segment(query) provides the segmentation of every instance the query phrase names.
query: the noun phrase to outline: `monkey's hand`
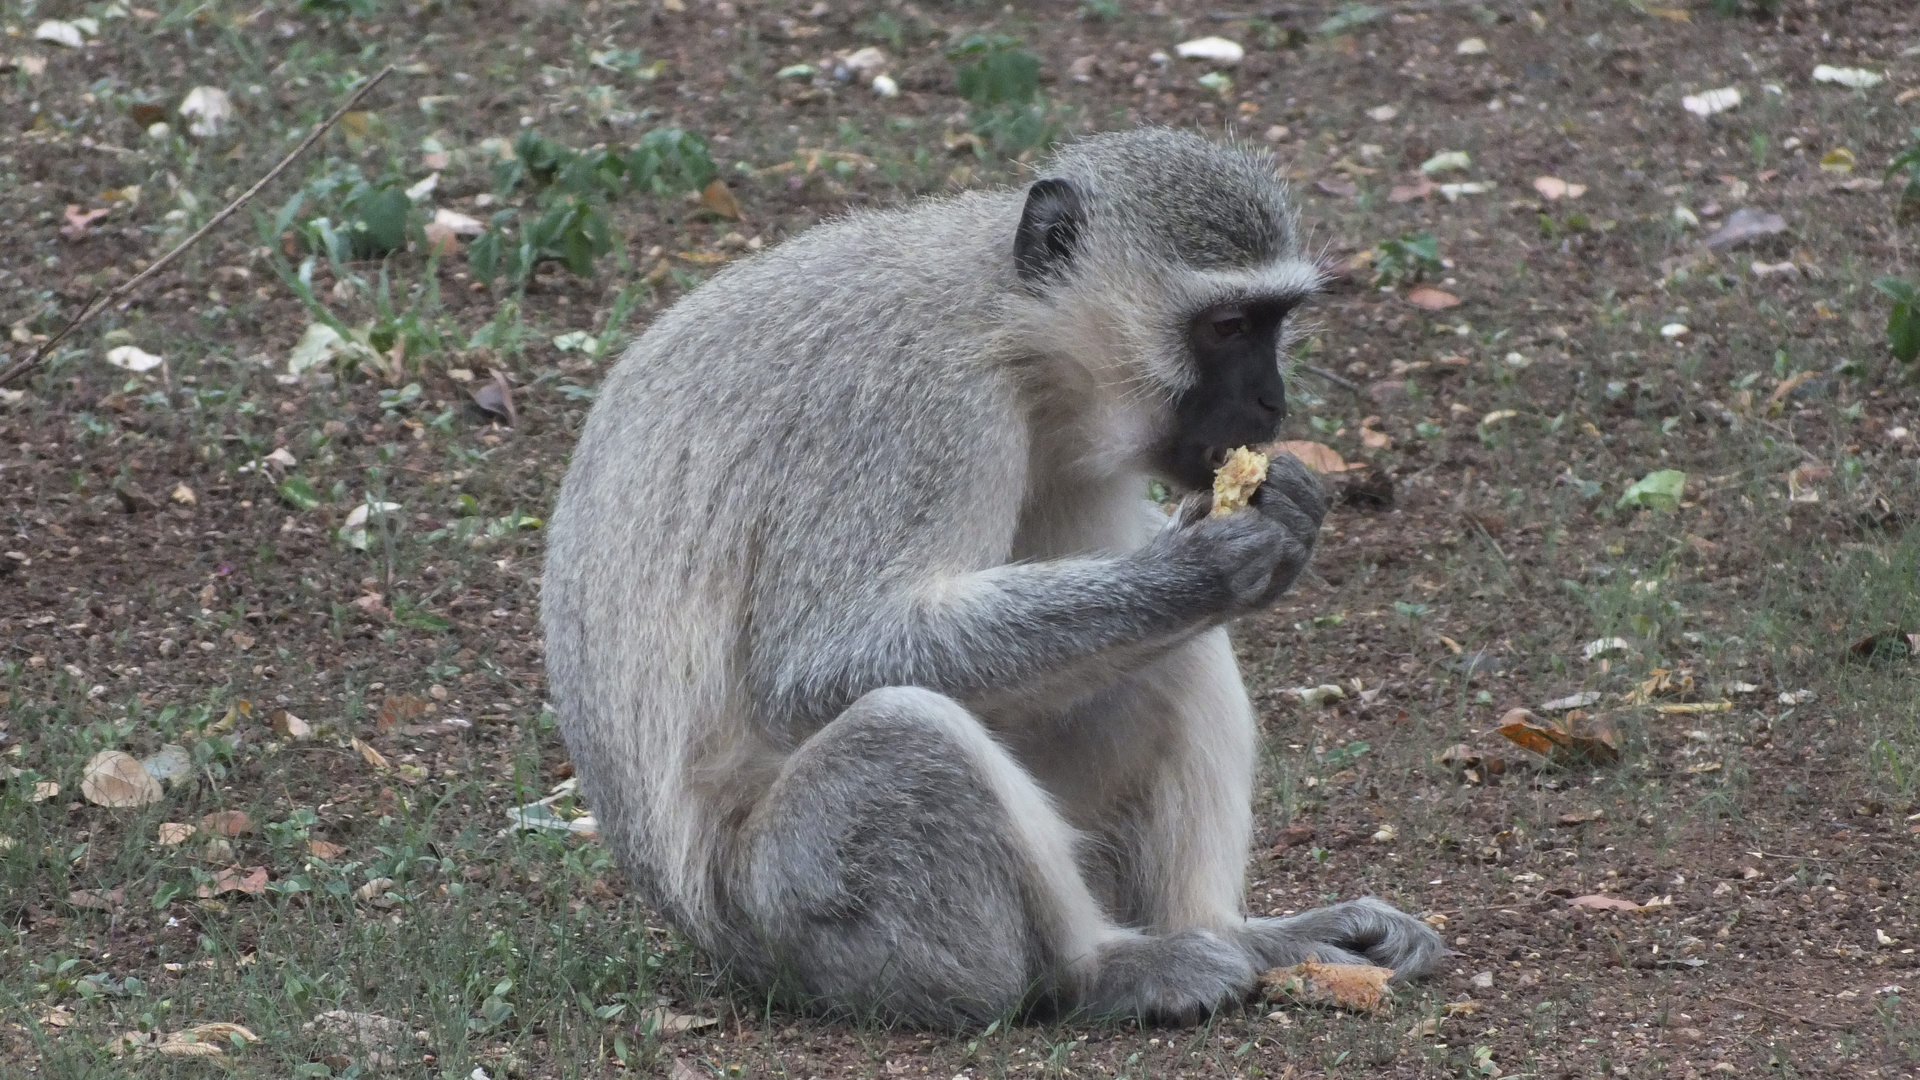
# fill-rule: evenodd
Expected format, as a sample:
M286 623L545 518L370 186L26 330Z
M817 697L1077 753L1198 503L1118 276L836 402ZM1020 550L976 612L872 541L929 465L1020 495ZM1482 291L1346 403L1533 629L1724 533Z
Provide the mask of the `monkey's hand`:
M1209 517L1210 500L1204 493L1187 499L1158 543L1176 560L1199 560L1213 572L1209 576L1219 584L1222 614L1237 615L1269 605L1288 589L1310 561L1328 499L1317 477L1291 455L1279 454L1269 464L1266 481L1250 500L1255 512L1240 512L1221 517Z

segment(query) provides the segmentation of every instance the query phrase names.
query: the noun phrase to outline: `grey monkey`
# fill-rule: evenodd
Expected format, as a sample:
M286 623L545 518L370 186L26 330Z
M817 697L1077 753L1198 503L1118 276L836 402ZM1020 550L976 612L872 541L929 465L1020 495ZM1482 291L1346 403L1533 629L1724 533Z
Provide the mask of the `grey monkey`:
M842 218L724 270L663 314L608 373L579 440L551 524L542 602L552 705L604 837L645 898L732 972L812 1005L931 1025L965 1025L1034 1006L1184 1023L1245 994L1262 968L1306 959L1390 965L1402 979L1426 972L1445 949L1426 924L1368 897L1282 919L1246 918L1242 897L1258 736L1223 624L1272 603L1307 565L1327 502L1315 478L1289 456L1276 459L1251 511L1215 518L1197 493L1168 518L1144 498L1149 478L1201 490L1226 448L1272 439L1286 411L1280 360L1290 313L1320 284L1270 159L1188 134L1147 128L1067 145L1025 190L976 193Z

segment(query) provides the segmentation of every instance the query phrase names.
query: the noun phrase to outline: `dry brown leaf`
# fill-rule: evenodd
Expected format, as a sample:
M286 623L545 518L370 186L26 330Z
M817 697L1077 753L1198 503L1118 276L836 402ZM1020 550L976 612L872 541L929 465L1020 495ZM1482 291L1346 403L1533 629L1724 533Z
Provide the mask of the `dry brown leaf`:
M670 1064L667 1080L706 1080L706 1076L698 1070L691 1066L684 1059L674 1058Z
M246 812L235 810L209 812L201 819L200 828L210 834L231 838L243 835L253 831L253 824Z
M1543 176L1535 179L1532 186L1544 199L1550 202L1564 198L1570 200L1578 199L1586 193L1587 186L1579 184L1572 184L1560 178L1548 176Z
M298 740L303 740L311 737L314 731L308 722L287 710L280 708L269 715L269 724L275 732L283 737Z
M1617 760L1619 755L1619 736L1602 719L1573 713L1547 721L1541 720L1528 709L1513 709L1503 716L1498 732L1510 741L1549 760L1553 764L1570 767L1587 764L1604 765Z
M1920 656L1920 634L1892 630L1869 635L1854 642L1849 648L1849 655L1858 660L1909 660Z
M641 1031L652 1030L661 1034L677 1033L712 1026L718 1023L717 1019L682 1014L662 1007L646 1010L639 1015Z
M1394 969L1369 965L1327 964L1308 961L1291 967L1271 969L1261 976L1261 983L1267 999L1286 998L1305 1004L1328 1006L1358 1011L1376 1011L1390 1005L1391 999L1385 991Z
M409 722L424 714L427 704L419 698L412 695L396 695L387 697L382 703L377 714L376 725L380 731L389 731L397 724Z
M1653 711L1665 715L1697 715L1732 711L1732 702L1706 702L1704 703L1684 703L1655 705Z
M117 808L142 807L158 801L164 796L160 785L137 759L121 751L108 750L97 753L83 768L82 794L88 801L97 805Z
M337 858L345 852L345 846L320 839L310 839L308 847L311 855L318 858L331 860Z
M1434 191L1438 189L1438 185L1423 175L1413 185L1396 186L1391 189L1388 197L1389 203L1402 203L1427 197Z
M174 822L166 822L160 824L157 829L157 842L164 846L177 846L184 843L198 831L194 825Z
M1406 297L1409 302L1424 309L1435 311L1450 309L1463 303L1459 297L1442 290L1422 285L1410 291Z
M57 782L43 780L34 783L32 792L29 802L36 803L44 802L58 795L62 789Z
M1270 454L1283 453L1292 455L1311 470L1324 474L1337 474L1366 467L1361 464L1349 464L1331 447L1312 441L1295 440L1274 443L1263 449Z
M88 889L70 891L68 901L74 907L108 911L116 911L125 904L125 891L123 887L110 890Z
M384 756L377 750L358 738L351 738L350 743L351 747L358 752L365 762L376 769L385 770L390 767Z
M395 881L388 877L379 877L370 880L354 890L354 896L356 900L367 901L383 895L385 891L395 886Z
M729 219L740 219L742 215L737 200L723 180L715 179L703 188L700 198L702 204L706 209Z
M208 898L229 892L238 892L253 895L264 893L269 879L269 870L263 866L244 869L235 865L216 872L212 881L198 887L195 894L201 898Z
M84 209L77 205L70 204L65 207L64 214L65 223L59 230L60 234L68 240L77 241L86 237L92 230L93 223L106 216L110 212L107 208Z
M1360 433L1361 440L1364 446L1369 449L1382 450L1391 448L1393 444L1391 437L1379 429L1370 427L1362 427Z
M1595 910L1639 911L1643 906L1629 900L1602 894L1590 894L1568 899L1568 905Z
M369 134L372 121L372 113L362 110L348 111L340 116L339 125L343 132L355 138L365 138Z
M1356 184L1349 180L1327 179L1316 182L1316 186L1321 192L1335 197L1348 198L1356 198L1359 192Z

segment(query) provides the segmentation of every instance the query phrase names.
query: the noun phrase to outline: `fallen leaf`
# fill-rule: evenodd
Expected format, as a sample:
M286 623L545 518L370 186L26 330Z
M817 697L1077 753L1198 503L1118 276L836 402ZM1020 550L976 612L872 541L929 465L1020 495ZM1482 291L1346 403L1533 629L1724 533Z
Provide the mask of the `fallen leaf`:
M1463 170L1471 166L1471 157L1464 151L1443 151L1434 155L1420 165L1420 173L1430 176L1446 171Z
M447 208L439 208L434 212L433 223L446 229L454 235L464 237L479 236L485 232L485 225L480 220Z
M1571 812L1560 814L1556 820L1560 826L1570 826L1605 820L1605 813L1601 810L1579 812Z
M512 394L512 389L503 372L495 368L490 380L471 393L472 399L479 408L492 415L505 419L509 428L517 425L517 413Z
M1705 702L1703 703L1672 703L1653 706L1655 712L1664 715L1700 715L1731 711L1732 702Z
M1687 477L1685 472L1677 470L1659 470L1648 474L1630 486L1615 504L1617 508L1643 508L1670 511L1679 509Z
M249 816L245 812L236 810L214 811L203 816L199 827L210 834L231 838L253 832L253 824Z
M387 696L382 702L376 716L376 727L382 731L389 731L398 724L409 722L424 714L427 703L412 695L403 694Z
M737 200L723 180L715 179L703 188L699 199L705 208L724 217L737 220L742 216Z
M1420 286L1406 294L1406 299L1416 306L1427 310L1438 311L1458 306L1462 301L1455 295L1432 287Z
M1742 95L1737 88L1728 87L1708 91L1698 95L1690 95L1682 98L1682 106L1687 111L1703 119L1736 107L1742 102Z
M370 112L363 110L355 110L342 114L339 125L343 132L354 138L363 139L370 134L373 116Z
M717 1019L678 1013L662 1007L643 1011L638 1017L641 1031L651 1031L663 1034L676 1033L718 1025Z
M1393 186L1388 197L1389 203L1402 203L1427 197L1439 187L1425 176L1421 176L1413 185Z
M297 740L303 740L311 737L314 731L308 722L287 710L281 709L269 714L268 721L271 728L282 737Z
M1550 202L1564 198L1570 200L1580 199L1588 189L1585 185L1573 184L1557 177L1543 176L1535 179L1532 186L1545 199Z
M1364 465L1347 463L1337 451L1323 444L1311 441L1295 440L1274 443L1262 450L1270 454L1283 453L1292 455L1311 470L1324 474L1337 474L1364 468Z
M1590 661L1604 657L1627 654L1633 651L1631 643L1625 639L1617 636L1590 641L1583 648L1583 659Z
M1362 444L1369 449L1382 450L1391 448L1393 444L1391 437L1379 429L1370 427L1362 427L1360 434Z
M302 1027L306 1030L337 1037L349 1043L372 1049L393 1049L406 1044L412 1038L409 1029L402 1021L374 1013L331 1010L321 1013Z
M78 48L84 46L84 36L79 26L74 22L55 20L47 20L38 25L34 33L34 39L69 48Z
M109 364L135 373L142 373L162 365L165 361L162 357L145 351L134 346L119 346L107 351L106 359Z
M384 892L395 885L395 880L388 877L377 877L366 882L354 890L355 899L363 902L382 896Z
M1461 41L1456 46L1455 51L1456 55L1486 55L1490 50L1484 39L1473 37Z
M175 489L171 492L170 497L173 501L184 506L194 506L197 502L197 497L191 488L183 482L177 485Z
M1648 15L1674 22L1691 22L1691 13L1687 9L1649 6L1643 9Z
M1812 73L1812 79L1816 82L1831 83L1854 89L1868 89L1879 85L1886 80L1883 74L1860 68L1843 68L1822 64L1815 67Z
M216 137L224 133L233 119L235 109L226 90L208 86L200 86L191 89L177 111L180 115L191 119L188 132L198 138Z
M370 543L368 524L370 518L376 514L384 516L403 509L401 504L393 502L382 502L368 503L363 501L349 512L338 533L342 542L357 550L367 550Z
M1702 241L1705 246L1714 251L1724 251L1757 240L1783 233L1787 230L1787 224L1782 216L1749 208L1741 208L1730 215L1721 227Z
M157 752L141 761L143 768L156 780L166 783L176 782L192 774L194 768L191 754L182 746L175 744L164 744Z
M125 888L116 888L111 890L87 889L71 891L68 895L68 902L74 907L108 911L116 911L125 904Z
M60 234L68 240L77 241L90 234L92 224L110 213L108 208L100 208L83 210L79 205L70 204L65 207L63 214L66 223L59 229Z
M157 827L157 842L164 846L180 846L198 832L197 827L191 824L172 822L164 822Z
M83 769L82 794L88 801L101 806L120 808L147 806L163 798L162 786L146 770L140 761L121 751L105 750L95 755Z
M1544 722L1527 709L1513 709L1504 715L1498 730L1501 735L1522 748L1540 755L1553 764L1564 767L1610 764L1619 758L1619 738L1609 725L1595 718L1563 717Z
M308 843L310 856L329 860L337 858L345 852L345 846L320 839L310 839Z
M1897 630L1891 630L1869 635L1854 642L1849 648L1849 653L1854 659L1866 661L1910 660L1920 655L1920 633L1907 633Z
M1348 180L1321 180L1316 183L1316 187L1323 193L1337 197L1348 198L1358 197L1358 186Z
M1828 151L1820 160L1820 168L1827 172L1846 174L1854 170L1857 160L1853 152L1845 146Z
M1635 911L1640 909L1640 905L1632 901L1601 894L1590 894L1572 898L1567 901L1569 905L1594 910L1612 910Z
M390 767L387 761L379 751L358 738L351 738L350 743L351 747L356 750L367 764L377 769L384 770Z
M1321 964L1312 960L1289 967L1271 969L1262 975L1260 981L1266 1000L1288 999L1304 1004L1336 1007L1356 1011L1378 1011L1392 1002L1385 989L1394 972L1391 968L1352 964Z
M1461 195L1484 194L1491 190L1495 185L1493 181L1475 182L1439 184L1438 192L1450 202L1456 201Z
M216 872L212 880L198 887L195 894L200 898L208 898L230 892L237 892L252 895L265 893L269 877L268 868L261 866L245 869L238 866L232 866Z
M58 795L62 789L56 781L43 781L34 782L32 793L29 802L38 803L44 802Z
M1181 58L1204 60L1225 64L1236 64L1244 58L1245 50L1239 43L1219 36L1210 36L1180 43L1175 46L1175 54Z

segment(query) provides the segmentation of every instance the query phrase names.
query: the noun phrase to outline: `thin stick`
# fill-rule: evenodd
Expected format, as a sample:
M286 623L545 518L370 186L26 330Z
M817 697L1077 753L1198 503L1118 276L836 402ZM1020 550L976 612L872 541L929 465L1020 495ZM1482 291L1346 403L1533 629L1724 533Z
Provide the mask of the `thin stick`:
M1298 369L1308 372L1345 389L1357 395L1362 393L1362 388L1357 384L1321 367L1308 364L1300 364Z
M364 84L329 117L311 132L271 170L167 254L131 279L105 296L87 304L80 313L26 358L0 373L0 387L6 386L38 365L62 339L103 310L131 294L230 217L291 166L294 161L320 139L395 69L389 65Z

